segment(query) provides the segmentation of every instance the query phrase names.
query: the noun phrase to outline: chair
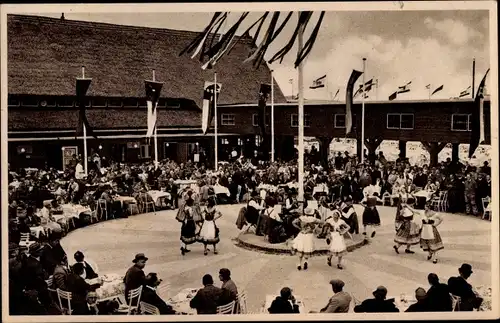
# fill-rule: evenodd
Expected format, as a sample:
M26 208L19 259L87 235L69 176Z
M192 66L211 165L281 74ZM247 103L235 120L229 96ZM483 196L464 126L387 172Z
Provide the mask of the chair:
M30 233L22 233L20 234L21 238L19 243L20 249L25 249L29 250L29 248L33 243L34 245L35 241L30 241Z
M438 196L434 196L431 201L431 206L434 210L439 212L441 209L442 200L444 196L445 192L444 191L440 191Z
M141 286L137 288L129 291L129 298L127 315L131 315L134 311L134 315L138 308L140 303L140 299L142 294L142 286ZM134 299L137 299L134 306Z
M95 223L94 222L95 219L95 222L99 222L98 209L98 207L94 206L93 210L91 207L90 218L91 223Z
M387 201L388 202L390 206L391 204L391 196L389 192L384 192L383 196L382 197L383 205L385 206Z
M107 205L107 201L104 199L99 199L97 203L96 213L97 212L98 212L100 220L102 220L104 213L105 215L105 219L108 220L108 214Z
M485 218L488 213L488 218L491 222L491 209L488 209L490 202L491 204L491 198L489 197L485 197L487 198L482 198L483 214L482 219L486 219Z
M460 306L461 298L450 293L450 296L452 300L452 311L460 311Z
M443 195L441 197L441 201L440 205L441 209L441 212L445 212L447 211L449 206L448 195L448 191L445 191Z
M63 315L72 315L71 302L72 297L72 293L70 292L64 291L58 288L56 290L59 302L60 309L63 311ZM67 307L63 306L62 298L63 299L67 301Z
M239 310L238 312L238 308L236 309L236 313L243 314L248 314L247 304L247 300L246 291L242 291L238 294L237 298Z
M147 303L141 301L140 304L140 313L143 315L160 315L160 312L158 308L157 307Z
M217 314L234 314L234 310L236 302L234 301L233 301L228 304L220 306L217 307Z
M149 207L152 207L154 213L155 211L156 213L155 207L155 203L150 196L146 193L141 193L139 196L139 209L141 213L146 213L149 211Z
M139 209L138 204L134 202L135 203L128 203L128 206L127 211L128 211L130 215L137 214L141 213L139 211Z

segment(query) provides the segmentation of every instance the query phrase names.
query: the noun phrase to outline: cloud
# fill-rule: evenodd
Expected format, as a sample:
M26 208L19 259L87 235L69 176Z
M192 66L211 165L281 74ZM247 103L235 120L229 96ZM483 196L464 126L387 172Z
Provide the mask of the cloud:
M426 27L432 30L435 30L446 36L451 43L458 46L467 44L470 39L477 37L482 37L483 35L474 29L466 26L463 22L451 19L447 19L439 21L435 20L431 18L427 18L423 21Z

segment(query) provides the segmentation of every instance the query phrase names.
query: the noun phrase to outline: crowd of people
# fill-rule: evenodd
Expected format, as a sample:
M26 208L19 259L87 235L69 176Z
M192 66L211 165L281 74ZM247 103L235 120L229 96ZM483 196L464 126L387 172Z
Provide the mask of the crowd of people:
M95 291L101 284L89 284L84 280L92 274L92 267L83 260L83 254L75 255L75 264L70 268L66 254L58 241L71 230L110 218L128 217L136 207L143 211L152 203L155 209L177 209L177 219L181 224L180 232L181 252L184 256L189 252L188 245L201 242L206 256L211 246L216 255L221 233L216 223L222 214L217 210L217 204L246 202L236 224L241 229L254 225L256 234L264 236L270 243L281 243L293 237L293 250L299 254L298 269L307 270L307 260L314 248L310 236L328 239L331 253L326 262L331 266L333 257L337 258L337 268L342 269L341 259L346 252L343 234L360 232L360 226L352 204L363 203L366 207L363 216L363 234L374 238L375 232L367 233L367 227L380 225L376 206L387 193L398 206L396 221L398 225L394 248L397 253L400 246L407 245L406 252L411 253L410 246L423 241L430 258L437 262L436 253L443 247L436 229L439 219L435 212L423 221L417 240L413 217L406 215L416 213L413 207L426 206L426 213L432 206L431 201L445 191L448 195L447 205L450 212L466 212L477 216L483 212L481 198L491 196L491 171L487 163L480 168L453 163L449 160L435 167L418 167L409 165L407 160L387 161L381 152L374 164L361 164L346 152L335 157L329 165L319 166L311 154L306 154L304 201L298 201L296 185L298 170L295 162L277 162L273 163L241 158L220 164L216 172L194 162L178 163L168 160L163 161L156 167L151 163L128 165L92 157L86 176L82 161L75 156L73 163L63 171L50 169L9 169L9 277L11 314L56 314L61 312L49 290L53 287L73 292L74 314L115 313L119 305L112 301L95 304ZM153 290L160 281L154 273L134 281ZM70 220L62 215L68 205L81 206ZM414 193L423 190L429 193L422 204ZM167 193L160 199L152 198L151 191ZM206 276L203 280L204 286L213 285L213 278ZM143 255L137 255L134 266L148 259ZM425 225L430 225L429 237L421 236ZM127 289L127 277L137 277L133 270L125 275L125 284ZM171 308L162 306L162 313L171 313ZM317 201L317 207L308 206L308 201ZM280 297L287 298L290 293L286 290ZM201 306L193 299L195 308ZM279 308L279 299L273 308ZM328 211L334 214L326 218Z

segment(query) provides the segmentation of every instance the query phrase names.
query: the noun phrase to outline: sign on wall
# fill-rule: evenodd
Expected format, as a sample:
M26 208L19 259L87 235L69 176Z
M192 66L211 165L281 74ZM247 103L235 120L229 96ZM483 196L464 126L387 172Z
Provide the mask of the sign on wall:
M63 172L67 167L71 167L71 164L73 160L73 156L75 155L78 156L78 147L76 146L64 146L66 147L62 147L63 153Z

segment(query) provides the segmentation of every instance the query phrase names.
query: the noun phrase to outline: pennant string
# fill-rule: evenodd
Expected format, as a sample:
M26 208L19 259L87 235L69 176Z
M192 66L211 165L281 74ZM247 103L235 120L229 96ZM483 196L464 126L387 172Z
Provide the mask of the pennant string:
M261 20L265 18L265 14L264 14L257 20L246 30L245 31L242 35L245 35L251 31ZM239 41L242 37L238 37L238 38L229 49L228 52L229 55L235 46Z
M268 40L274 29L274 27L276 23L276 14L279 16L279 13L276 13L275 12L271 21L267 31L264 37L258 47L251 56L247 58L244 62L245 63L254 60L254 62L257 57L260 57L261 51L264 50L264 52L267 46Z
M204 61L203 60L206 55L208 50L209 52L212 47L218 32L224 23L227 18L228 13L224 13L224 14L221 20L216 24L217 26L213 34L209 44L208 49L206 52L204 49L200 57L200 61Z
M295 63L295 67L298 67L300 64L310 52L311 51L316 39L319 32L319 29L322 23L325 13L326 12L322 11L319 18L317 23L314 29L301 52L297 55L297 60ZM312 12L311 15L312 17Z
M191 57L192 60L202 49L202 47L204 52L206 41L210 33L213 29L214 28L214 24L212 24L212 25L208 31L207 31L202 39L199 43L195 51ZM219 20L221 19L219 16Z
M269 14L269 12L267 12L260 18L262 18L255 34L253 38L254 38L255 41L257 41L259 35L264 22Z
M280 14L279 12L275 12L271 20L268 30L262 43L261 44L260 48L257 52L257 54L254 61L254 67L258 68L262 62L264 58L264 56L271 42L271 39L274 33Z
M185 53L189 53L193 51L194 47L195 49L199 43L204 39L205 39L209 32L212 30L215 23L217 19L223 13L219 12L216 12L213 17L209 25L205 28L203 32L198 35L185 49L183 49L179 55L180 56L184 55Z
M243 20L247 17L249 13L245 11L239 19L226 33L217 44L210 48L207 52L208 57L213 58L213 57L218 55L219 54L222 48L227 49L228 41L230 41L236 33L236 32Z

